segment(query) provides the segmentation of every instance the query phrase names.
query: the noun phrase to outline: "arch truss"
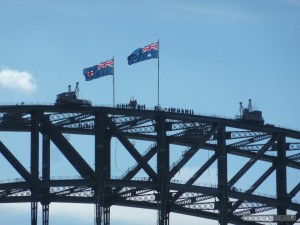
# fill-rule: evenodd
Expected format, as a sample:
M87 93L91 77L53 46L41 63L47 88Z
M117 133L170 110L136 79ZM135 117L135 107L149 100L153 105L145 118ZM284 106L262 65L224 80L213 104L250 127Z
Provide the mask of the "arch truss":
M289 188L288 169L299 172L300 166L300 132L267 125L257 124L246 121L194 115L189 111L130 109L102 107L64 107L33 105L22 105L20 106L0 106L0 132L28 132L30 137L29 146L22 146L30 151L30 169L27 169L21 159L15 156L14 149L9 148L0 136L0 151L4 158L19 174L19 178L0 183L0 203L12 203L27 202L31 203L31 225L37 225L38 204L42 205L43 225L49 225L49 206L51 202L86 203L95 204L95 225L110 225L110 206L116 205L152 209L158 210L158 225L169 225L170 221L169 216L170 212L216 220L222 225L230 223L235 224L261 224L262 218L268 221L269 217L262 217L257 221L244 220L250 216L266 214L286 215L290 213L298 220L300 212L300 204L296 200L300 187L299 181ZM111 141L115 137L135 162L119 177L112 177ZM51 145L56 147L77 172L79 176L74 178L56 179L52 177ZM93 136L94 163L90 165L68 139L68 134L88 135ZM182 184L175 177L201 152L210 152L209 156L198 163L195 171L187 176ZM241 179L259 163L265 165L259 175L251 174L255 179L243 191L239 186ZM203 175L212 165L216 165L217 180L215 184L204 185L201 181ZM270 181L276 190L273 196L263 196L256 193L264 182L271 177L275 177ZM229 156L240 158L243 163L237 171L230 171ZM183 149L177 160L170 156L179 149ZM136 179L141 170L145 175L143 179ZM297 221L277 222L279 224L292 224ZM143 143L142 147L135 145L133 141L139 141Z

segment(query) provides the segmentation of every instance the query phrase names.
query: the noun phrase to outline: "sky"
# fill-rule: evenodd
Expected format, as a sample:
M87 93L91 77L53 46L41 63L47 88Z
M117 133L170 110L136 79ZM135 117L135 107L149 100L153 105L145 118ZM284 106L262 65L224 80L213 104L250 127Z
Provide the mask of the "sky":
M248 99L252 99L254 109L261 110L267 123L300 130L299 110L300 80L300 0L214 0L185 0L154 0L150 1L138 0L85 1L81 0L48 1L28 0L0 0L0 104L39 103L54 103L57 94L67 90L69 83L74 89L76 81L80 83L80 97L93 101L93 105L112 105L113 99L112 75L91 81L85 81L82 70L114 57L115 61L115 91L116 103L127 103L131 97L148 107L154 107L157 103L157 60L153 59L128 66L127 58L134 50L159 40L160 44L160 93L159 100L162 107L191 108L197 113L235 118L239 113L239 101L247 107ZM72 210L63 204L50 204L50 220L52 225L64 224L71 221L73 225L93 224L93 206L72 206ZM143 218L148 218L149 225L156 222L156 211L123 208L113 206L112 211L112 224L139 224L139 219L129 215L138 213ZM16 220L21 221L30 216L30 206L25 204L0 205L0 217L5 225L15 224ZM171 214L171 224L176 225L188 220L193 224L198 224L202 219ZM24 134L6 134L2 133L0 139L9 145L17 137L24 138ZM217 221L206 221L206 224L217 224ZM11 178L0 172L2 178ZM15 152L21 159L23 153ZM113 148L118 149L116 141Z

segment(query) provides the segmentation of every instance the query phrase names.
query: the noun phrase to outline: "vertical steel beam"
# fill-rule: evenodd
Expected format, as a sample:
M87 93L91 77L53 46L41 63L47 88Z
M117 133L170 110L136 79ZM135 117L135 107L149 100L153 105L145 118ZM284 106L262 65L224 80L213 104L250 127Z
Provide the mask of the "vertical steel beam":
M38 180L39 176L39 122L38 113L32 113L31 116L31 174L34 180ZM37 197L38 193L36 188L32 187L31 190L31 224L33 225L37 225L37 211L38 207L37 202Z
M95 214L94 219L95 217L95 223L93 224L97 225L101 225L101 211L100 200L100 196L99 192L95 187L95 200L96 198L95 207Z
M103 213L103 225L109 225L110 223L110 206L107 206L103 207L104 212Z
M50 139L48 135L46 134L41 138L43 138L43 142L42 147L43 147L42 158L42 179L46 181L50 180Z
M96 198L95 207L95 225L101 225L102 219L102 208L103 198L102 200L103 194L102 195L103 189L103 183L101 177L103 175L103 171L101 167L102 154L104 150L104 135L103 116L100 114L96 114L95 117L94 127L95 131L95 171L96 179L99 181L98 186L95 187L95 194Z
M34 201L32 201L31 204L31 225L37 225L37 214L38 202Z
M277 208L277 214L280 215L286 215L287 211L287 207L286 202L288 198L287 193L287 189L286 160L286 147L285 149L286 144L286 140L284 136L280 136L277 143L278 147L277 150L276 171L276 184L277 198L279 202L279 204ZM280 223L278 224L282 224L284 223Z
M36 113L32 113L31 118L31 173L34 178L34 179L38 179L39 175L39 127L38 114Z
M218 181L219 197L218 195L219 202L218 206L219 212L219 224L222 225L227 225L228 221L228 203L229 205L228 198L227 176L227 162L226 143L225 130L225 126L221 126L217 132L217 147L216 152L217 156L218 176Z
M49 225L49 204L46 204L42 206L43 214L42 216L43 220L43 225Z
M169 178L168 180L169 174L169 146L166 140L166 128L165 117L161 115L157 118L156 122L157 136L157 163L158 183L159 187L158 202L158 225L169 225L169 214L170 208L169 189Z
M98 180L98 185L95 189L96 200L95 205L96 208L95 213L95 225L110 225L110 204L108 199L111 194L111 188L106 186L107 181L111 178L111 153L110 144L111 138L109 134L107 125L105 115L100 113L96 113L95 116L95 166L96 179Z
M50 137L46 134L45 134L41 137L43 137L42 141L42 180L45 181L49 181L50 179ZM43 188L42 191L42 199L41 204L42 202L43 218L42 216L43 221L43 225L49 225L49 206L50 202L49 195L50 191L49 188Z

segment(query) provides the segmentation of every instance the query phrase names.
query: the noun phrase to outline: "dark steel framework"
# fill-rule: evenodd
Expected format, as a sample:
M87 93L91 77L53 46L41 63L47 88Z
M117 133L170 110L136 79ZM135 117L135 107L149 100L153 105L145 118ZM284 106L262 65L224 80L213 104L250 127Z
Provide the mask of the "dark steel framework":
M29 132L31 138L30 151L31 167L30 172L14 155L0 139L0 152L19 174L21 178L15 181L0 184L0 203L31 202L31 225L37 225L38 203L42 204L43 225L49 225L49 203L54 202L86 203L95 204L95 225L110 225L110 206L116 205L152 209L158 210L158 225L169 225L169 216L171 212L217 220L222 225L229 224L261 224L258 222L244 221L241 216L256 215L263 212L277 211L277 215L285 215L289 210L299 219L300 205L294 201L300 189L300 182L288 192L287 185L287 168L300 169L300 132L268 125L260 125L238 120L196 115L187 112L168 110L144 110L102 107L67 107L32 105L21 105L17 106L0 106L0 132ZM128 169L124 175L117 179L111 177L111 138L116 138L137 163ZM77 171L81 178L58 180L51 178L50 144L55 144L59 150ZM94 139L95 166L92 168L66 138L66 134L93 135ZM209 151L213 153L184 184L178 183L174 177L199 151ZM235 186L238 182L257 162L265 162L269 167L244 192ZM218 183L215 187L198 184L200 177L213 163L217 163ZM275 174L276 197L258 196L255 192L271 174ZM228 155L234 155L248 160L240 170L229 179L228 174ZM170 154L178 145L187 147L180 158L171 165ZM132 144L133 139L152 143L145 153ZM135 175L142 170L147 174L147 179L136 180ZM149 162L156 155L156 166L151 166ZM41 154L42 162L38 162ZM287 224L282 221L277 224Z

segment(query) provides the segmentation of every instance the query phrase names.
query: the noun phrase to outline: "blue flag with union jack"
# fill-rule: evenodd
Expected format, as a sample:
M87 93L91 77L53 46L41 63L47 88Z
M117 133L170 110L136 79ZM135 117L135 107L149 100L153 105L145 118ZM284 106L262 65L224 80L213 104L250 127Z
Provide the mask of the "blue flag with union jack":
M114 60L112 59L110 60L108 60L92 67L87 68L83 69L83 73L86 79L86 81L88 81L102 77L108 75L114 75Z
M135 63L137 63L146 60L154 58L158 58L159 54L159 42L158 42L145 46L146 47L136 49L132 54L128 56L128 64L131 65Z

